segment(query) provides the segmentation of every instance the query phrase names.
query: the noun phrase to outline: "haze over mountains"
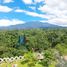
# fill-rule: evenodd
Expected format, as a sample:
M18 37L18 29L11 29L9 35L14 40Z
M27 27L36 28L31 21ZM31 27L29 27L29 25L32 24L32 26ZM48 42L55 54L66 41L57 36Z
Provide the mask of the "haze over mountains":
M4 29L2 30L7 29L9 30L10 29L25 29L38 28L53 28L62 27L60 26L47 23L37 22L25 22L27 23L14 25L3 27L5 26L1 26L0 29Z

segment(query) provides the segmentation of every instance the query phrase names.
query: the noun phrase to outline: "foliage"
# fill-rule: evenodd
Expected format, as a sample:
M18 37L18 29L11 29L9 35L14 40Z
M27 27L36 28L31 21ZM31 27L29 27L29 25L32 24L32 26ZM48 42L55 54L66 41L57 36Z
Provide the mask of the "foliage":
M60 53L62 55L67 55L67 45L65 44L58 44L57 43L56 48Z
M26 52L31 51L38 51L43 52L41 51L47 50L51 48L52 49L56 49L62 54L67 54L66 51L67 53L67 48L66 50L67 46L66 47L67 43L67 29L62 28L60 29L36 29L22 30L9 30L11 31L7 30L1 30L0 33L0 57L5 57L9 56L7 57L18 55L22 55ZM21 37L25 36L25 43L24 44L22 43L20 44L19 42L18 44L19 36L23 36Z
M46 67L50 67L49 66L54 60L55 62L55 58L52 52L52 50L45 50L44 53L44 58L45 59L41 60L40 64L41 64Z
M26 53L24 56L24 60L22 60L22 64L26 64L27 62L28 67L32 67L36 65L37 61L36 56L35 58L34 53L30 52Z

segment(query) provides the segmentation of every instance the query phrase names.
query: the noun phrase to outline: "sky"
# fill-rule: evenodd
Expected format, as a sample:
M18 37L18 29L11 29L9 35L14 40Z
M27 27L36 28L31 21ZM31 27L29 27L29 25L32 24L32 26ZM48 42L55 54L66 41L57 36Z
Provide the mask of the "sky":
M53 24L65 27L67 27L67 0L0 0L0 26L7 26L19 24L24 24L28 22L37 21L44 23L46 22L47 23Z

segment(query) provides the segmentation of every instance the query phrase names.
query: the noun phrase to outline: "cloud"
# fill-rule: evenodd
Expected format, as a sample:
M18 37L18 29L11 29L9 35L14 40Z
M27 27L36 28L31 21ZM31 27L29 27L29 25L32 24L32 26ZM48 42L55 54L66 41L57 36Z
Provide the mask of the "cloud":
M34 2L31 0L21 0L26 4L32 4Z
M29 8L30 8L35 11L36 11L36 7L34 6L29 6Z
M9 12L13 10L7 6L4 6L0 5L0 12Z
M13 2L13 0L3 0L3 3L8 3Z
M56 18L48 20L49 23L61 26L66 27L67 27L67 22L66 18Z
M48 21L46 20L41 20L38 22L46 23Z
M39 7L38 9L42 11L42 12L46 12L49 18L48 21L50 23L62 26L67 26L67 0L45 0L44 2L45 4L44 5Z
M13 20L5 19L0 19L0 26L7 26L19 24L24 24L26 22L16 19L11 19Z
M15 12L25 12L25 10L20 9L16 9Z
M39 3L45 1L43 0L34 0L34 3L33 0L21 0L26 4L34 4Z
M48 16L44 14L39 14L35 12L32 12L20 9L16 9L15 12L23 12L28 15L31 16L43 18L48 18Z
M39 3L45 0L34 0L35 3Z

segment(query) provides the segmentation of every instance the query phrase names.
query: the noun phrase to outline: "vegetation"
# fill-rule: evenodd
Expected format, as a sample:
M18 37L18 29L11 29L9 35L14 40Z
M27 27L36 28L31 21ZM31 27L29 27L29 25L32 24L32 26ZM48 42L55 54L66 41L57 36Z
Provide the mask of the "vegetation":
M22 61L22 65L25 61L26 63L29 67L33 67L37 65L35 64L39 64L43 66L44 67L49 67L49 65L52 65L50 64L54 62L52 61L56 62L59 57L60 56L67 55L67 29L61 28L63 29L37 29L23 30L10 30L10 31L8 30L4 30L0 31L0 58L7 57L12 57L16 56L23 55L25 56L26 60ZM34 53L37 52L41 53L43 52L44 59L39 61L40 60L37 60L33 55L33 51Z

